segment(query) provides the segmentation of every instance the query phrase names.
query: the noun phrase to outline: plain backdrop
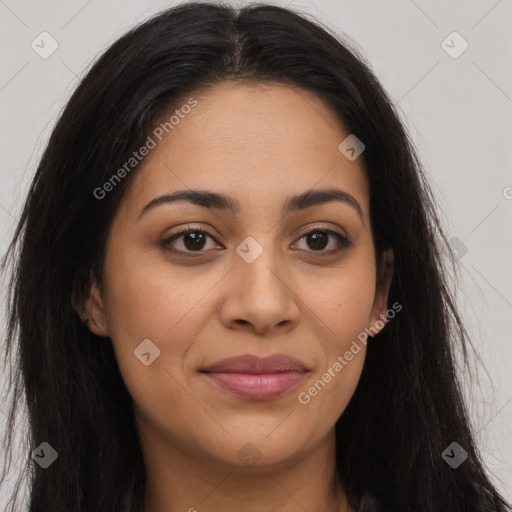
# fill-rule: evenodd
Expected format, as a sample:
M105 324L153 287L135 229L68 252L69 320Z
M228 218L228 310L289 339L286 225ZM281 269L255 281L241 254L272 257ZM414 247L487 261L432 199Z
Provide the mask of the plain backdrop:
M478 443L493 479L508 500L512 499L512 243L511 115L512 111L512 0L460 0L454 1L386 0L316 0L272 3L297 9L310 14L357 45L396 104L419 152L439 205L439 212L452 246L459 256L461 280L457 293L458 303L484 367L480 372L479 389L467 391ZM159 10L175 4L170 1L129 0L30 1L26 0L0 0L0 110L2 117L0 128L1 165L0 170L0 252L4 251L34 172L57 116L92 60L130 27ZM43 58L30 46L46 31L59 45L49 58ZM4 401L0 405L0 427L4 430L5 406ZM0 330L5 331L5 319Z

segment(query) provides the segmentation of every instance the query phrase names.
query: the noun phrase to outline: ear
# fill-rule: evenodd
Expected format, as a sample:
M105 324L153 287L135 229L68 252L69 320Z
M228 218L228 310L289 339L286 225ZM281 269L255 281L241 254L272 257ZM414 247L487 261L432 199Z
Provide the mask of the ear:
M106 319L106 315L100 286L96 277L90 271L88 288L82 297L77 298L77 294L74 294L72 302L75 310L83 322L86 324L90 331L99 336L105 337L109 336Z
M384 253L382 259L382 264L377 273L377 282L375 296L370 319L370 325L369 327L374 335L381 331L387 323L387 308L389 292L394 271L394 253L392 248L388 248Z
M96 279L94 279L89 290L89 294L84 303L84 307L88 320L88 328L95 334L99 336L107 337L109 336L106 319L106 315L101 291L100 287Z

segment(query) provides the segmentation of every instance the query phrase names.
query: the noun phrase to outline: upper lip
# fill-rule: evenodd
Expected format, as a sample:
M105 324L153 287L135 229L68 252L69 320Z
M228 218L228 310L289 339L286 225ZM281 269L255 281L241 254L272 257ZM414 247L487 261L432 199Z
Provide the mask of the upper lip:
M258 356L248 354L224 359L220 360L201 371L211 373L235 373L258 374L269 374L282 372L295 371L305 372L307 369L303 363L298 360L283 354L275 354L262 358Z

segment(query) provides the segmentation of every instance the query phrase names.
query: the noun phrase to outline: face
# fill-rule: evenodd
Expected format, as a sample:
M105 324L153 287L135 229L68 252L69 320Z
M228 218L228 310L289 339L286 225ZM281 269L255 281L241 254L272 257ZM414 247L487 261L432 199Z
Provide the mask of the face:
M337 148L349 134L321 100L304 90L276 84L250 85L224 83L194 97L197 102L171 129L149 152L126 193L111 226L107 242L103 281L94 285L86 304L94 333L111 338L124 381L134 401L136 421L144 437L164 449L184 451L194 458L240 467L247 456L259 457L266 468L288 463L315 451L328 438L332 439L334 425L353 396L365 358L364 328L383 326L389 283L378 280L369 213L369 188L361 156L351 161ZM228 196L230 201L181 199L170 201L171 193L194 190Z

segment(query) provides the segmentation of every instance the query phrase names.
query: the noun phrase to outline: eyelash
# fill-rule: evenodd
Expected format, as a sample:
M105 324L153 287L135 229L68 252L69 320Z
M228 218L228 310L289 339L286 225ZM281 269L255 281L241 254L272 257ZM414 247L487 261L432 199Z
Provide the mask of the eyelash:
M183 251L174 249L169 247L170 243L189 233L199 233L211 238L216 242L215 238L206 231L201 228L192 228L191 226L187 226L187 228L181 229L179 232L164 240L161 244L165 249L181 256L194 258L201 257L201 253L208 252L203 250L195 251ZM303 253L318 253L323 256L328 256L336 254L339 252L353 246L352 242L346 237L335 231L325 228L314 226L312 229L301 235L301 237L297 240L299 241L313 233L322 232L332 235L338 240L339 245L336 249L328 251L316 251L298 250Z

